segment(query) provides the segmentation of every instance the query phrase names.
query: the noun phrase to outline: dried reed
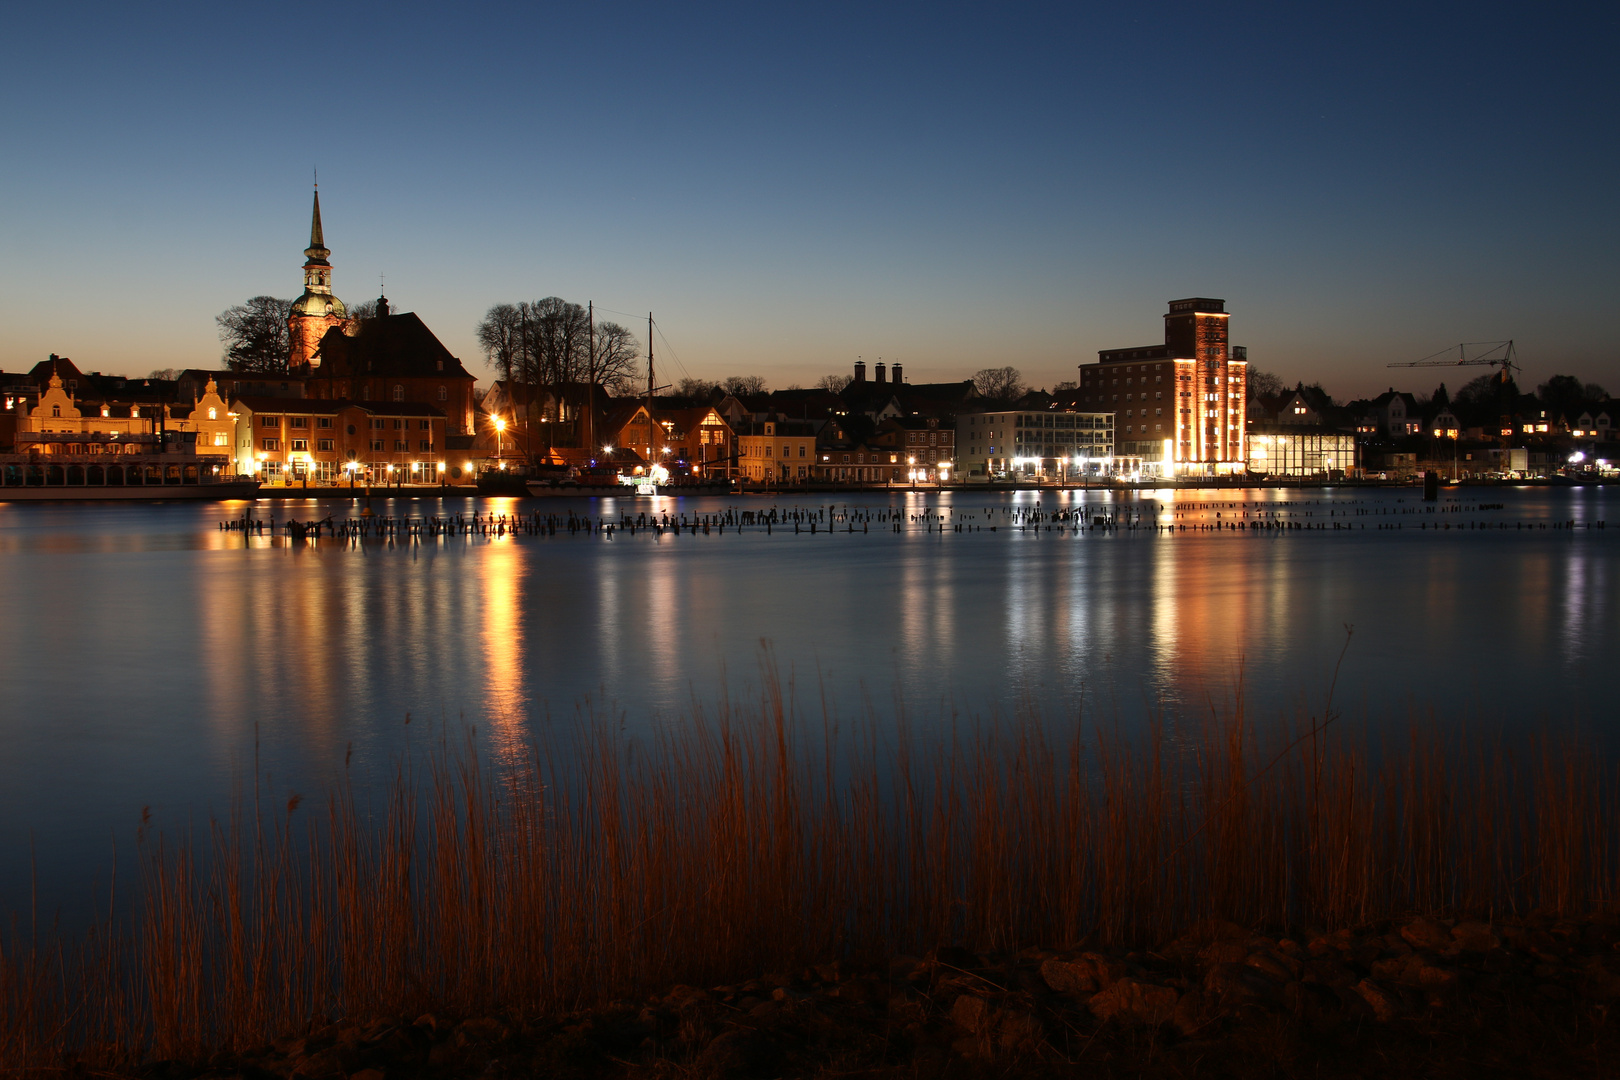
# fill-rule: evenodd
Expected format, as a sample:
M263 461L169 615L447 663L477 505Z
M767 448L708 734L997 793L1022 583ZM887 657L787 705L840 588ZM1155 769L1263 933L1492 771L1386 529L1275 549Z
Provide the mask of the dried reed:
M1027 719L984 725L926 744L905 728L796 723L780 689L770 682L754 708L722 707L640 747L598 732L569 747L541 747L522 765L497 771L481 765L473 742L429 754L421 778L401 764L381 808L364 813L351 789L333 791L321 813L241 811L198 839L148 844L139 910L69 943L15 935L0 955L0 1068L122 1063L258 1045L320 1017L574 1009L681 982L708 985L838 958L861 962L950 942L979 950L1095 943L1158 943L1201 918L1328 930L1398 914L1586 913L1616 902L1615 778L1577 742L1546 739L1527 749L1447 741L1414 725L1405 746L1379 753L1318 717L1259 736L1238 704L1197 731L1168 733L1156 722L1135 742Z

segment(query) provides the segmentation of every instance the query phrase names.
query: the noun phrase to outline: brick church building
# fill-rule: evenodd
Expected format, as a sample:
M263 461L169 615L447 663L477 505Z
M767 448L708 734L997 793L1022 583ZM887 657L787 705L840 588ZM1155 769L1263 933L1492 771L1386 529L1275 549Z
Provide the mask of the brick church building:
M344 303L332 293L330 251L325 247L318 193L314 200L309 248L305 248L304 292L293 304L289 318L291 349L289 372L303 380L305 397L317 399L427 405L445 415L447 434L473 435L475 379L414 312L393 313L385 296L378 299L375 316L351 318Z

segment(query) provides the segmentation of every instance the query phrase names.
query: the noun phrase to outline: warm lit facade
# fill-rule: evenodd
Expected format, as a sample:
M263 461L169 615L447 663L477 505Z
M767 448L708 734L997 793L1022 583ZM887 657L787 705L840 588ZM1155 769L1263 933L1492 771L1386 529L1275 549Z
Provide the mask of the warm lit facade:
M1114 414L1104 411L1012 410L958 414L956 421L955 448L957 468L962 479L972 483L1019 476L1065 476L1106 475L1115 471Z
M341 482L427 484L464 481L471 473L471 462L446 451L446 419L439 411L420 403L364 402L324 399L292 399L248 396L234 401L237 472L260 477L265 483L333 484Z
M722 477L730 474L734 435L731 427L715 408L707 406L668 410L658 409L649 415L645 404L623 404L607 414L603 421L603 445L627 448L646 460L659 463L677 474Z
M745 481L783 483L800 483L809 479L816 460L816 425L810 421L776 418L755 422L744 422L734 436L737 449L737 475Z
M209 382L204 393L189 412L166 404L155 405L109 400L81 400L68 390L60 376L53 373L37 405L18 416L14 424L14 448L18 453L82 455L152 453L163 440L194 445L197 454L217 456L224 463L230 459L234 422L214 383Z
M942 471L948 474L955 466L955 427L948 422L942 423L938 416L911 416L887 418L879 424L875 441L889 442L898 447L902 460L911 468L925 470L933 477Z
M1252 423L1248 433L1248 471L1273 477L1314 477L1337 478L1354 474L1358 464L1355 434L1321 426L1279 423Z
M1171 301L1165 319L1165 344L1100 351L1097 364L1082 365L1078 405L1115 412L1115 455L1139 461L1144 471L1161 475L1231 473L1246 469L1246 349L1229 345L1228 320L1222 299L1192 298Z

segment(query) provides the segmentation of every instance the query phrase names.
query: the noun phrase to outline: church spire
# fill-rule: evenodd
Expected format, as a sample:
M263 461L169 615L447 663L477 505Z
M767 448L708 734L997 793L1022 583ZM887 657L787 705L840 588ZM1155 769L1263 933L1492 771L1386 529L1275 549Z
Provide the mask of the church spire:
M318 188L314 195L310 241L310 246L304 250L307 258L306 267L306 286L313 284L329 284L329 272L324 282L311 282L309 270L313 267L329 267L327 259L331 251L325 247L321 217Z
M293 303L289 318L289 328L292 340L290 366L296 369L313 361L322 336L331 328L341 326L347 318L346 306L332 292L331 282L332 268L327 257L332 253L325 245L317 187L314 196L311 221L310 246L305 249L304 293Z
M310 245L305 254L314 257L317 253L323 258L331 253L325 248L321 218L318 188L317 186L314 195Z

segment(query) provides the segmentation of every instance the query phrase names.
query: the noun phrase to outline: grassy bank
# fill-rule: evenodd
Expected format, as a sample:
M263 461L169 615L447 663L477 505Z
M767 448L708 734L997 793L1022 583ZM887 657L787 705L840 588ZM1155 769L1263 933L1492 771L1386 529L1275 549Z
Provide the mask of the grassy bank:
M383 805L364 805L346 788L319 802L245 808L199 836L148 839L139 907L70 942L14 932L0 961L0 1069L57 1066L72 1061L107 1067L257 1047L318 1017L541 1015L590 1007L682 984L709 986L835 961L868 966L950 945L976 953L1136 946L1166 941L1202 920L1318 934L1415 913L1492 921L1531 914L1579 916L1612 909L1620 896L1615 769L1574 739L1543 738L1526 745L1441 737L1413 725L1398 746L1374 747L1327 716L1253 726L1240 707L1174 731L1147 720L1146 736L1125 740L1083 725L1019 720L960 729L944 740L921 740L902 725L848 731L790 720L780 694L768 689L757 704L691 720L654 744L628 745L607 734L570 746L540 748L521 766L481 768L472 746L441 748L416 769L402 766Z

